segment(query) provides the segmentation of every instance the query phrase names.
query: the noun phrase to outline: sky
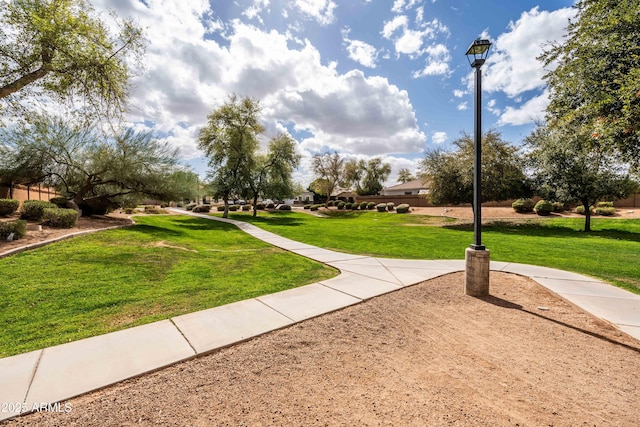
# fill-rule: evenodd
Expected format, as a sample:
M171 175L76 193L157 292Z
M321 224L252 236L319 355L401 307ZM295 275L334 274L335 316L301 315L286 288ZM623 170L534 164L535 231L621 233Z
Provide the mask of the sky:
M135 78L128 122L136 129L154 131L159 138L180 149L181 161L205 179L208 169L207 160L197 148L198 130L206 124L206 116L228 100L229 94L257 98L262 108L261 121L266 130L261 139L263 148L278 132L290 134L297 142L302 161L293 178L305 187L314 179L311 163L312 155L336 151L347 159L366 160L379 156L393 168L386 185L396 185L398 169L406 168L415 174L426 152L435 149L452 150L452 143L465 132L472 134L474 115L474 73L464 53L476 37L488 38L492 44L482 71L482 129L500 131L504 140L518 146L542 117L548 101L543 65L536 59L550 43L562 42L568 23L575 15L572 0L192 0L92 0L98 11L114 10L118 16L132 18L145 30L148 41L144 73Z

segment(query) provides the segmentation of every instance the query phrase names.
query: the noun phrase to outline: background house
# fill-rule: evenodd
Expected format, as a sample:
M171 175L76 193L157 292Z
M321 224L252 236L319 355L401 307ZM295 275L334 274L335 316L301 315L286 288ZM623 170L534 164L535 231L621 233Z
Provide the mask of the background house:
M423 183L421 179L416 179L408 182L385 188L381 190L380 195L387 196L417 195L424 195L428 194L428 186Z

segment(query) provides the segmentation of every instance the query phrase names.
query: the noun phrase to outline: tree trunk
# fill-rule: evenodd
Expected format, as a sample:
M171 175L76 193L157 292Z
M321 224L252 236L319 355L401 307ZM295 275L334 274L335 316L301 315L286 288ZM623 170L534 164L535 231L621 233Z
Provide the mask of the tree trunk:
M585 210L585 219L584 232L590 232L591 230L590 224L591 216L590 206L588 202L583 201L583 205Z
M256 194L253 199L253 217L257 217L257 203L258 197Z
M224 203L224 209L223 213L222 218L228 218L229 208L228 200L229 199L225 198Z

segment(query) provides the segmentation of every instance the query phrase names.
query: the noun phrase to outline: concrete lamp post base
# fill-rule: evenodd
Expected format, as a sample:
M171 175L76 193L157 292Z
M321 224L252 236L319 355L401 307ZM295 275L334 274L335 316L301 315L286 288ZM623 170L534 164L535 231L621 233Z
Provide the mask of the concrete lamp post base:
M490 254L489 250L478 250L470 248L467 248L465 254L465 294L471 296L480 297L489 295L489 282L490 260Z

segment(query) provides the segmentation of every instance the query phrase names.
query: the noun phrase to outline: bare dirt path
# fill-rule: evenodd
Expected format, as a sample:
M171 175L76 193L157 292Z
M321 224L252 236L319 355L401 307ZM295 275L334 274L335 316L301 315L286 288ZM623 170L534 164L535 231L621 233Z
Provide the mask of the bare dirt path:
M595 425L637 426L640 419L640 342L567 303L527 278L501 273L491 273L491 296L481 299L463 296L461 272L431 280L249 341L69 401L70 413L36 413L8 421L7 425L210 426L428 426L451 425L476 426L564 426Z

